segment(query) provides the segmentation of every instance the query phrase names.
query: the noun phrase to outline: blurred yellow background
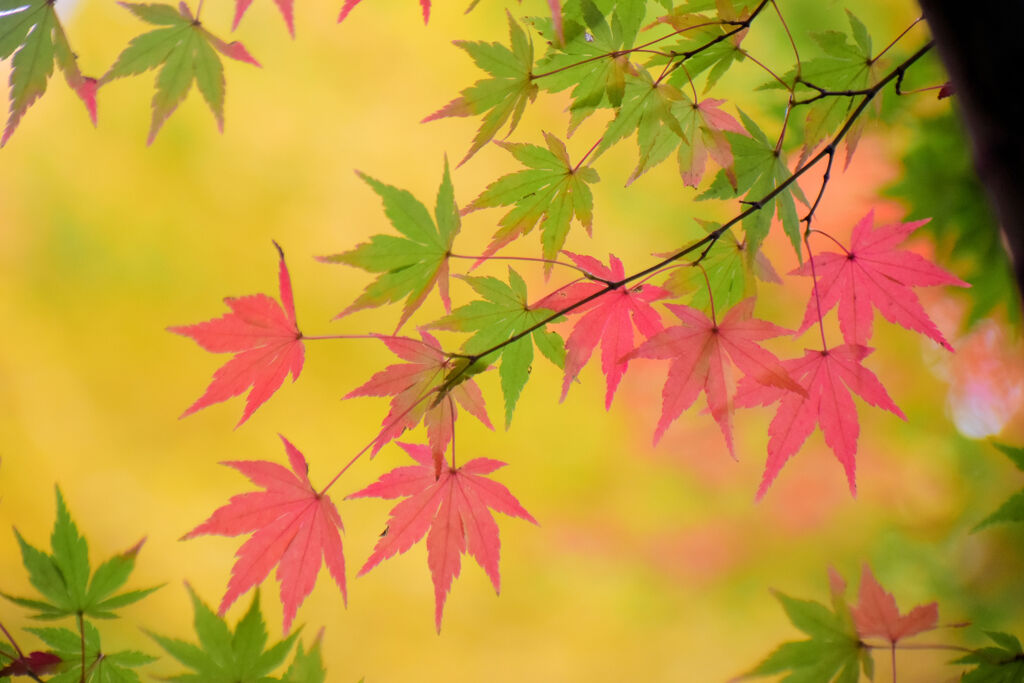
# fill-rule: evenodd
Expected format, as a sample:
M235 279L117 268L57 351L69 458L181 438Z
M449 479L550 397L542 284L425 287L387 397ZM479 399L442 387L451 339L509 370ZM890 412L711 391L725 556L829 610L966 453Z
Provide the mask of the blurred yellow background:
M47 547L57 483L89 545L93 565L147 537L130 586L168 585L104 628L107 646L160 651L139 629L191 639L187 580L209 605L220 602L240 539L176 540L250 483L218 460L284 460L279 432L306 454L314 484L323 484L377 433L386 400L340 398L394 358L374 341L308 341L305 369L236 431L242 398L178 419L228 356L215 356L165 329L222 315L222 297L264 292L277 297L275 239L289 260L300 327L306 335L389 332L399 311L393 306L332 321L372 279L361 270L318 263L311 257L345 250L373 234L391 231L376 196L352 171L357 169L410 191L432 208L445 156L462 159L479 119L418 123L481 75L452 39L508 40L504 4L486 1L466 16L461 2L436 2L427 28L414 1L366 0L339 26L331 3L296 3L296 40L291 40L272 2L255 2L236 33L264 68L229 62L224 135L195 90L146 148L153 72L100 88L98 130L58 74L0 154L0 527L15 526L32 544ZM945 352L877 318L876 352L868 363L909 417L907 424L860 403L859 498L851 499L839 465L816 432L759 504L752 501L763 467L769 409L739 412L736 417L738 463L730 460L717 427L695 405L651 448L664 370L649 360L631 365L610 413L603 410L604 381L593 362L558 406L559 372L539 359L508 432L462 419L456 432L461 457L487 456L511 463L496 475L540 522L540 527L502 517L502 596L467 557L447 603L441 636L433 629L433 595L423 544L355 580L386 520L389 501L340 499L408 460L394 445L357 464L331 489L344 520L350 596L347 610L325 572L298 614L306 642L323 626L328 681L420 681L723 681L750 668L782 641L799 637L768 590L824 601L827 565L834 565L854 584L866 561L903 608L938 599L941 624L974 620L986 628L1023 632L1022 531L1004 526L969 536L969 529L1023 483L1008 461L985 444L958 436L946 413L947 379L955 373ZM566 247L603 257L613 250L632 273L700 231L691 218L722 219L734 208L694 204L670 162L623 190L637 151L627 141L601 159L593 240L574 227ZM878 188L898 175L899 128L889 138L869 137L847 173L837 173L820 213L820 225L842 238L872 204L884 219L903 219L900 207L876 200ZM86 75L99 76L144 25L114 3L83 0L67 14L67 31ZM493 144L452 174L462 206L515 163ZM796 328L809 286L763 286L757 315ZM540 96L512 140L539 143L541 128L564 135L563 96ZM900 681L956 680L944 652L902 652ZM915 8L877 3L858 12L882 45L914 19ZM0 592L31 593L12 533L0 529ZM479 254L502 214L488 209L467 216L456 249ZM957 300L929 291L926 302L949 337L956 337ZM226 38L233 4L208 2L202 20ZM273 633L281 634L277 585L269 579L261 592ZM586 124L568 144L574 160L600 135L600 120ZM825 17L842 29L842 12L811 7L793 23L798 32ZM780 274L796 266L786 242L773 237L767 248ZM481 377L492 421L500 424L501 400L496 376ZM786 65L786 46L753 37L751 47ZM5 602L0 618L9 629L30 625L23 610ZM1019 410L999 438L1019 445L1024 437ZM807 338L770 347L785 358L816 342ZM180 666L167 658L145 670L156 677L181 673ZM413 324L433 321L442 309L433 294ZM538 255L538 238L531 234L507 253ZM519 267L538 296L548 290L539 271ZM765 75L745 64L734 83L757 85ZM544 13L546 2L509 5L516 16ZM927 642L963 642L976 636L938 631ZM453 282L455 304L468 301L469 288ZM246 596L228 612L232 624L249 602ZM505 263L483 271L502 277Z

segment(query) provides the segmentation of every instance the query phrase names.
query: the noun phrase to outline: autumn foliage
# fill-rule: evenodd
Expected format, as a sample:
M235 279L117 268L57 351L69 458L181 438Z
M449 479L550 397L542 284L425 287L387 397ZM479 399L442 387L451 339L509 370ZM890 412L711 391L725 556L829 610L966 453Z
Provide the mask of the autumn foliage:
M306 456L281 435L286 461L225 460L259 490L239 491L183 536L244 536L216 613L189 588L200 647L153 633L154 642L203 680L265 680L295 652L282 681L323 681L318 638L307 652L292 627L323 566L348 604L342 514L368 497L395 501L357 577L424 542L434 597L434 627L440 634L445 605L468 553L500 591L500 514L537 524L527 490L510 491L495 473L507 463L456 447L466 413L493 432L492 414L509 428L539 357L557 367L562 382L552 395L603 390L605 410L628 409L614 400L627 375L643 363L659 416L637 416L655 444L708 418L721 435L717 456L741 459L735 436L743 407L770 409L761 481L750 497L762 500L817 428L839 464L851 496L857 495L861 402L907 421L897 388L875 365L876 314L946 353L955 348L921 301L922 288L971 286L919 250L913 240L929 219L881 221L869 205L827 231L817 213L824 197L837 192L831 172L842 147L848 164L867 125L887 124L905 76L929 53L931 43L908 29L877 51L864 23L847 10L842 29L816 33L798 50L783 3L550 0L537 17L506 13L507 41L454 41L483 74L422 120L438 136L451 117L478 119L477 130L457 166L431 159L442 178L431 202L359 170L360 187L382 205L381 232L317 261L365 271L365 287L337 313L332 333L303 334L298 324L291 274L277 241L277 292L224 297L228 312L210 320L166 328L214 354L231 354L181 418L245 394L239 428L291 380L300 379L309 343L380 344L396 359L339 395L378 401L380 419L365 427L365 446L312 477ZM0 0L0 58L11 58L10 115L0 144L6 144L31 105L44 93L55 63L97 124L97 94L119 79L157 71L147 143L151 145L194 85L224 130L225 58L261 66L240 41L227 41L201 21L201 5L119 3L150 29L131 40L103 76L84 77L52 2ZM109 667L106 680L134 680L149 656L129 651L105 655L92 621L146 596L153 588L114 594L127 579L141 544L95 569L59 492L51 553L16 537L32 583L44 599L5 596L45 618L77 618L77 629L34 630L48 649L28 652L3 646L0 676L90 676L89 661ZM830 569L831 607L775 593L788 617L809 639L785 643L742 677L787 674L785 680L854 682L874 673L873 649L889 648L895 680L897 644L939 626L936 602L902 612L865 564L856 604L847 604L845 580ZM600 182L641 185L646 174L670 159L679 189L710 208L696 225L663 234L664 248L643 261L628 263L624 253L586 253L587 237L602 229ZM456 181L492 143L519 169L492 180L467 204L457 202ZM1000 675L1021 661L1015 637L992 631L1000 652L970 651L959 662L977 667L963 679L982 681L988 668ZM568 103L566 136L525 127L523 113L543 96ZM727 76L742 66L758 73L769 116L755 118L742 109ZM766 66L748 46L748 35L775 17L792 57ZM273 571L278 583L285 639L268 648L258 588ZM775 321L762 302L776 284L805 283L806 299L790 302L796 318ZM349 469L386 449L413 459L367 483ZM392 306L394 327L367 332L355 322L363 311ZM1017 495L978 526L1024 520L1024 505ZM635 150L634 168L596 167L617 144ZM228 608L252 590L253 604L233 629L223 620ZM274 0L288 33L296 36L293 0ZM345 0L336 21L357 21L360 0ZM253 0L235 0L231 32L241 25ZM479 255L461 251L471 234L488 243ZM792 262L777 275L767 254ZM588 366L600 369L603 387L589 383ZM428 23L432 4L420 0L419 12ZM588 141L570 154L570 134ZM492 375L502 397L484 393ZM1021 467L1018 450L1001 447Z

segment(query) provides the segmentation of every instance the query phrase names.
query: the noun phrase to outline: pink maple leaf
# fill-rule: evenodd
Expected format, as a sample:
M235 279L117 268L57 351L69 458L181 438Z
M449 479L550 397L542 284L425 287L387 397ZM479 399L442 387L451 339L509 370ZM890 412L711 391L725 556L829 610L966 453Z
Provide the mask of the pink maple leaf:
M294 25L293 6L294 0L275 0L277 6L293 39L295 35ZM253 0L235 0L235 11L232 26L232 32L236 29L245 13Z
M336 507L327 495L314 489L308 478L308 465L302 453L281 435L292 470L268 461L230 461L221 463L232 467L266 490L233 496L227 504L217 509L207 520L185 535L182 540L205 534L233 536L250 533L254 534L236 551L237 560L219 609L221 616L238 597L264 580L276 564L283 611L283 629L288 632L298 608L314 587L322 558L347 603L344 556L339 530L344 528Z
M279 281L281 304L265 294L223 299L232 312L212 320L188 326L168 327L169 331L193 338L204 349L217 353L236 353L234 357L215 372L213 379L203 395L184 412L182 418L205 407L241 394L251 387L239 426L282 385L289 371L295 381L302 370L304 355L301 333L297 327L290 277L280 247L275 243L279 253Z
M885 638L894 647L899 640L935 628L938 621L938 608L935 602L915 607L906 615L900 614L893 595L885 591L877 581L868 566L864 564L859 591L859 600L857 605L851 608L851 614L861 639L871 636L879 636Z
M801 397L807 393L789 374L775 356L758 345L757 341L790 333L787 329L751 317L755 299L749 298L735 305L718 324L696 309L681 305L666 305L683 323L658 333L627 355L625 359L638 358L667 359L671 361L662 394L663 400L662 413L654 434L654 443L658 442L670 424L685 410L691 406L702 391L706 393L708 408L723 433L730 452L735 458L731 426L732 405L729 399L726 356L742 371L751 382Z
M468 552L486 572L496 591L500 592L499 556L500 546L498 527L490 510L537 523L505 486L485 476L506 464L486 457L474 459L457 468L448 465L436 476L432 450L429 446L398 443L417 464L397 468L381 476L375 483L345 498L377 497L388 499L404 497L390 512L387 528L358 574L362 576L384 560L407 551L427 534L428 563L434 584L436 629L440 632L443 608L453 580L461 572L461 555Z
M769 427L768 455L761 483L756 495L758 500L763 496L788 459L797 452L817 424L821 426L826 442L844 468L851 493L856 494L855 461L859 428L856 408L849 391L854 392L871 405L885 409L905 420L905 415L894 403L877 377L860 362L874 350L863 346L848 344L826 350L807 350L802 358L783 361L783 367L807 390L805 395L784 391L745 379L741 381L736 398L736 406L749 407L780 402L777 412Z
M741 124L733 117L719 108L726 100L706 98L696 104L692 104L692 116L687 117L685 130L690 144L679 145L678 160L680 172L685 185L697 187L704 175L708 155L721 166L731 184L736 187L737 182L731 145L725 135L726 131L738 134L747 134Z
M621 287L587 303L572 311L567 315L583 315L576 322L566 342L566 357L561 400L564 400L571 384L588 361L599 343L602 347L601 364L607 385L605 401L606 409L610 408L616 389L628 367L628 361L623 357L635 348L634 325L647 339L663 329L660 316L651 304L655 301L673 296L668 290L652 285L640 285L633 287ZM589 281L569 285L541 299L533 307L561 310L605 289L604 283ZM610 267L602 265L596 258L562 251L579 267L588 273L609 282L617 282L625 278L623 263L616 257L609 254Z
M341 10L337 22L341 23L348 15L362 0L345 0L344 4ZM431 4L430 0L418 0L421 7L423 18L425 24L429 22Z
M845 341L849 344L865 344L872 335L874 307L889 321L927 336L949 350L954 350L925 312L911 286L957 285L965 288L969 285L915 253L893 248L931 219L873 227L873 209L854 227L849 248L844 253L824 252L813 255L813 271L818 281L808 303L800 333L818 321L819 313L823 315L837 304L840 326ZM812 265L810 259L790 274L812 276Z
M347 394L346 399L358 396L392 396L390 409L374 442L372 453L376 454L383 446L423 420L427 428L429 441L440 467L441 458L452 438L452 425L457 416L456 401L489 428L493 429L488 417L482 392L472 379L467 379L448 389L447 396L437 399L447 373L453 369L453 364L432 335L421 330L422 341L405 337L377 335L379 339L400 358L408 362L391 365L373 375L367 382Z

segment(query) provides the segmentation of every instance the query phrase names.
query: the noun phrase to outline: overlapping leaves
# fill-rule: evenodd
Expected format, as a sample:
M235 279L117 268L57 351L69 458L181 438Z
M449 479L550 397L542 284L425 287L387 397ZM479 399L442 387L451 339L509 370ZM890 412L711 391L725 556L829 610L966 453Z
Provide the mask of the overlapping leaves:
M494 277L468 277L463 278L481 298L456 309L431 326L440 329L474 333L460 349L463 354L473 356L483 354L477 363L486 364L500 361L499 373L505 404L505 422L508 427L521 392L529 377L534 342L543 355L560 368L564 367L565 351L563 340L557 333L540 328L520 337L521 333L549 317L553 312L544 308L531 307L528 303L526 283L518 273L509 267L507 284ZM509 343L514 336L519 338Z

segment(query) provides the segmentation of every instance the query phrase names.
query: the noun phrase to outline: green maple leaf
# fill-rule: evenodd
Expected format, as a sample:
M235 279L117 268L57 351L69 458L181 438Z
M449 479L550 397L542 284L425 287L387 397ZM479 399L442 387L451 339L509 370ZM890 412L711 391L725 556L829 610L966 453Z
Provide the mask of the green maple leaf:
M0 147L5 145L29 107L44 94L56 61L70 87L74 90L86 106L94 125L96 124L96 80L82 75L54 7L54 3L49 0L0 0L0 60L12 57L10 79L10 114L0 141Z
M8 600L37 612L34 617L40 619L55 619L73 615L81 615L97 618L115 618L114 610L136 602L158 588L154 587L114 594L128 579L143 541L121 554L115 556L102 564L93 573L90 567L87 541L78 532L58 487L57 492L57 516L51 536L52 555L33 547L15 530L24 565L28 571L30 582L43 595L43 600L16 597L1 593Z
M83 622L85 651L85 676L82 671L82 645L83 635L66 628L31 628L25 629L36 635L47 644L52 652L62 659L61 672L47 680L51 683L76 683L81 680L87 680L91 683L140 683L140 677L134 669L157 660L156 658L138 651L107 652L102 648L98 630L90 622Z
M282 680L286 683L324 683L326 679L326 672L323 665L321 649L321 643L322 631L317 636L312 647L308 651L304 650L301 641L297 643L295 654L291 663Z
M833 581L833 611L814 601L794 599L779 592L774 592L794 626L809 636L809 640L786 642L781 645L754 669L743 675L743 678L767 676L789 672L779 683L857 683L861 667L870 679L873 675L873 661L868 650L862 646L842 592L845 587L840 578L838 585Z
M205 683L265 683L278 680L267 675L283 663L298 635L298 631L267 649L268 636L259 605L259 590L255 591L250 608L237 624L233 632L226 623L206 606L189 586L194 612L194 627L199 640L199 645L151 633L149 634L167 653L194 672L175 676L165 679L172 681L201 681ZM316 680L309 662L301 660L298 665L292 662L296 672L306 672L293 683L303 683ZM315 651L319 657L319 646L314 646L307 658Z
M227 43L206 30L183 1L177 9L168 4L141 4L121 2L122 6L147 23L161 27L132 39L100 82L106 83L118 78L139 74L159 67L152 104L153 114L147 144L151 144L165 121L185 98L194 81L213 113L219 129L223 131L225 87L223 68L218 52L230 58L260 66L239 41Z
M754 254L730 232L722 234L699 265L704 268L688 267L674 269L663 285L675 294L692 294L688 303L690 307L699 309L710 315L712 300L716 310L728 310L741 301L756 295L756 281L782 282L762 252ZM708 224L709 232L719 226Z
M798 72L795 68L782 77L783 82L796 87L797 100L813 97L819 93L816 89L808 87L806 83L831 91L859 90L867 88L879 73L880 63L871 56L871 39L864 24L851 12L847 10L850 34L837 31L829 31L811 34L825 55L803 61ZM837 131L860 98L852 97L827 97L807 105L802 149L798 165L802 165L828 136ZM866 119L861 118L848 133L846 139L846 164L854 152ZM780 83L774 81L762 87L770 88L783 87Z
M383 200L385 213L394 227L405 237L378 234L350 251L318 258L325 262L351 265L380 275L359 297L337 317L342 317L352 312L406 299L406 303L396 329L400 328L420 305L436 284L446 311L451 310L448 288L448 262L453 241L460 228L460 219L446 158L435 208L435 223L426 207L409 192L380 182L365 174L356 172Z
M458 165L463 164L496 135L503 125L510 120L508 135L513 132L521 117L527 103L536 97L537 89L532 77L533 55L532 42L508 12L511 49L498 43L455 41L456 45L465 50L481 69L491 74L492 78L481 80L462 91L461 96L453 100L436 112L424 118L422 122L456 116L461 117L483 114L483 121L468 152Z
M992 524L1002 522L1024 522L1024 489L1009 498L998 509L976 525L972 531L977 531ZM995 443L993 445L1011 459L1019 470L1024 471L1024 448L1017 448Z
M539 221L542 233L543 257L550 260L555 259L563 247L573 216L590 234L593 218L593 198L588 184L600 180L597 172L589 167L578 168L572 165L564 143L554 135L544 132L547 149L530 144L498 143L529 169L504 176L491 184L472 202L464 209L464 213L487 207L514 206L499 222L499 228L483 256L488 257L513 240L532 231ZM546 272L550 271L551 263L545 265Z
M535 78L540 86L551 92L558 92L572 87L569 134L586 118L600 107L619 107L623 100L626 74L636 75L638 71L623 51L633 47L645 12L645 3L634 0L619 0L610 11L603 11L591 0L577 0L565 3L563 11L565 45L558 46L549 21L544 22L542 32L553 43L548 52L537 64ZM610 22L605 18L610 14Z
M741 119L750 137L729 132L724 133L730 144L734 160L735 187L726 170L720 170L709 188L697 199L728 199L744 192L746 202L756 202L787 180L792 175L773 143L750 117L740 110ZM747 236L745 241L752 252L756 252L769 232L772 217L777 213L799 259L802 254L799 221L793 195L806 205L807 201L797 184L793 182L782 192L763 204L762 208L745 218L742 224Z
M953 663L974 664L976 668L964 674L960 683L1017 683L1024 679L1024 651L1018 638L1010 634L986 631L987 636L1000 647L991 647L981 648L954 661Z
M486 351L548 317L553 312L546 309L531 309L528 304L526 283L513 269L509 268L509 284L493 277L462 277L483 298L462 306L429 327L474 333L463 345L460 353L473 356ZM533 358L533 342L541 353L560 368L564 366L565 352L563 339L556 333L539 328L528 335L480 358L473 368L462 372L479 371L480 367L500 360L499 374L505 405L506 429L510 424L515 406L528 379Z

